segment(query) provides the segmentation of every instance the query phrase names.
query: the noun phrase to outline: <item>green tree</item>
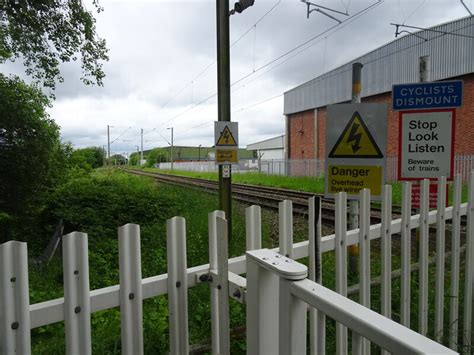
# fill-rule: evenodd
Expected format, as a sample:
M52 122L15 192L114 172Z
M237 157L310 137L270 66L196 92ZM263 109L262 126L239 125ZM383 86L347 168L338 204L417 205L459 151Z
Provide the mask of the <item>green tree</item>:
M111 165L125 165L127 164L127 160L126 159L123 155L119 154L115 154L110 157L110 161Z
M140 158L140 154L136 152L135 152L131 154L129 159L130 163L130 165L136 166L139 165Z
M161 148L153 148L146 156L146 162L145 166L148 167L152 167L157 163L167 161L167 156L166 151Z
M88 11L80 0L2 0L0 4L0 63L10 60L23 59L27 74L46 87L54 89L57 79L60 83L63 79L59 69L60 64L66 62L81 60L82 74L81 80L86 84L95 84L102 85L102 80L105 76L102 62L108 60L106 44L105 40L98 37L92 12ZM103 11L97 0L93 0L94 6L97 12Z
M104 150L99 147L86 147L88 148L78 149L73 151L71 155L70 162L71 165L88 171L102 166L104 162Z
M59 182L63 175L68 152L68 147L60 143L59 127L48 116L46 109L49 105L49 101L37 87L28 85L16 77L6 77L0 73L0 216L0 239L7 234L2 221L10 222L15 221L26 226L28 219L40 210L42 200Z

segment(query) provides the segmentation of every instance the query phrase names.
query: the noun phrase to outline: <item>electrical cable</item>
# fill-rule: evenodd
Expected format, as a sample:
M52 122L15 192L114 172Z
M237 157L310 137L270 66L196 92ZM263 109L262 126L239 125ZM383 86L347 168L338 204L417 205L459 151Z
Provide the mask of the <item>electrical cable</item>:
M385 0L379 0L373 4L363 9L341 22L332 26L328 29L312 37L304 42L273 59L259 67L253 71L245 75L239 79L231 83L231 87L246 79L261 70L294 52L295 51L309 44L323 35L324 35L336 28L337 26L347 25L348 21L359 17L370 11L375 7L383 3ZM217 95L217 92L202 100L198 103L188 108L162 123L165 124L177 118L190 111L196 107L206 102ZM309 46L298 53L300 53L308 48L312 46Z
M112 144L116 141L122 136L129 130L131 129L131 126L128 127L128 128L113 140L109 143Z
M170 99L163 104L160 108L161 110L165 107L175 99L195 81L201 77L204 73L217 63L217 60L215 60L208 65L200 72L189 82L185 85ZM259 23L269 14L282 2L279 0L262 16L251 26L230 45L230 49L234 46L243 38Z

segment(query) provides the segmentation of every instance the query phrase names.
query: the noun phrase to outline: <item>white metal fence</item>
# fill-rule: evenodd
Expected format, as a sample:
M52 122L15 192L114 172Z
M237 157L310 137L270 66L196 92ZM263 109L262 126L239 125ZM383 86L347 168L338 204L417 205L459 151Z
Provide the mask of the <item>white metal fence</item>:
M202 172L218 172L218 165L216 165L215 161L191 161L187 162L173 162L173 168L177 170L185 171ZM251 171L258 172L258 160L256 159L252 160L239 160L239 163L233 165L233 173L245 173ZM169 162L156 164L159 169L170 170L171 168L171 163Z
M474 256L474 173L471 172L467 203L461 203L461 176L454 179L454 205L447 208L443 191L447 188L445 178L439 181L438 210L430 211L428 205L428 181L422 182L420 215L411 215L411 184L403 183L402 218L391 220L391 186L384 187L382 206L382 223L370 225L370 190L361 191L360 229L346 231L347 202L345 193L338 193L335 202L335 234L321 237L321 206L317 197L309 199L308 240L293 244L293 218L291 201L281 201L279 215L279 248L268 250L262 249L261 207L251 205L246 211L246 255L228 259L227 248L227 222L222 211L209 213L209 264L186 268L186 221L178 216L167 221L168 273L142 279L140 253L140 227L131 223L119 228L120 285L89 291L87 234L75 232L63 236L64 298L29 305L27 247L25 243L12 241L0 245L0 354L30 354L30 329L65 321L66 354L91 354L90 313L120 306L122 330L122 353L127 354L143 354L142 315L142 300L168 293L170 354L185 354L189 351L187 289L207 281L211 289L212 353L228 354L230 349L229 326L229 296L247 305L247 349L249 354L301 354L306 350L306 304L310 305L310 354L324 354L326 347L326 316L336 320L336 350L338 354L347 354L349 345L348 328L351 332L353 354L370 353L369 341L392 353L451 353L449 349L424 337L431 329L439 341L447 334L451 349L472 349L472 316ZM359 305L347 298L347 246L359 244ZM372 285L371 255L380 255L381 269L381 315L370 310ZM321 254L335 251L335 291L321 286ZM435 304L429 304L429 239L434 238L429 227L436 229L436 247ZM411 230L419 230L419 264L418 283L412 283ZM451 252L449 284L445 285L445 253L446 225L449 220L451 233ZM400 294L392 289L392 258L401 258ZM411 331L412 295L418 294L418 333ZM400 324L391 320L392 300L400 296ZM461 258L461 216L466 216L465 253ZM309 279L305 266L294 261L309 256ZM399 250L391 245L393 235L400 235L401 245ZM428 307L434 307L435 318L433 323L428 324ZM380 250L369 244L376 239L381 239ZM449 304L449 321L445 321L444 307ZM460 281L460 269L464 270L464 285ZM449 286L449 298L444 297ZM461 293L465 302L459 302Z

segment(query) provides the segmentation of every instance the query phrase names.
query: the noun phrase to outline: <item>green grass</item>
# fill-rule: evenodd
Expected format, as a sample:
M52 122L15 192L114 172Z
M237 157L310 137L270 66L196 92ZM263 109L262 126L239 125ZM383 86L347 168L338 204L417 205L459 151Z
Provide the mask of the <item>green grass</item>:
M268 175L254 172L239 174L237 173L232 175L232 182L237 183L248 184L281 188L320 194L324 194L325 186L324 177L297 176ZM218 177L217 173L211 172L195 172L174 170L173 174L183 176L199 178L215 181L217 181ZM392 198L393 204L400 205L402 198L402 183L398 182L392 182ZM172 174L170 170L166 170L151 168L142 168L146 171ZM463 202L467 202L468 193L466 185L463 185L461 198ZM452 182L448 184L449 191L448 198L448 202L451 206L453 202Z
M187 265L190 267L208 263L208 213L216 210L218 205L217 196L183 188L156 184L152 179L104 169L89 176L71 180L52 195L44 218L52 227L59 217L65 221L65 233L76 230L88 233L90 281L90 290L119 284L117 228L126 223L136 223L141 225L141 244L142 274L144 278L166 273L167 269L166 254L166 220L177 215L186 218ZM167 299L165 295L144 301L144 332L145 354L165 354L168 349L168 320ZM93 353L120 354L120 313L118 308L92 314L92 335ZM57 255L44 271L30 267L30 304L63 297L62 259ZM198 343L210 338L210 298L208 285L202 285L189 290L189 307L190 343ZM65 350L63 322L32 330L33 354L62 354ZM233 203L233 236L229 244L229 257L242 255L245 251L245 205ZM274 213L264 210L262 214L263 227L262 232L264 247L272 248L278 244L278 220ZM245 307L232 301L231 312L231 328L245 324ZM45 246L31 236L28 246L31 256L39 254ZM295 227L295 241L301 241L306 234L305 226L301 223ZM244 353L245 344L237 340L233 345L232 353Z
M67 231L76 230L87 232L89 237L89 257L91 289L118 284L118 260L117 227L128 222L138 223L141 227L142 273L144 277L166 273L166 219L179 215L186 218L187 236L187 267L208 263L207 214L217 208L217 196L183 188L156 184L152 179L127 174L117 171L101 170L91 176L72 180L52 195L46 218L52 222L61 217L65 219ZM145 354L162 354L168 351L168 322L167 297L163 295L144 301L144 332ZM120 309L112 309L92 314L92 341L94 353L120 354ZM189 318L191 343L199 343L210 338L210 298L208 285L202 285L189 290ZM30 302L35 303L63 296L62 275L62 260L57 256L45 271L30 269ZM33 330L33 354L64 354L64 326L61 322ZM233 203L233 235L229 245L230 257L243 254L245 247L245 205ZM262 213L262 225L263 247L273 248L278 245L278 218L275 213L264 209ZM334 290L334 277L335 261L334 252L323 253L323 284ZM275 179L281 183L280 187L291 188L287 181L312 181L311 178L291 178L270 176L246 175L234 175L236 180L241 178L252 184L258 184L260 179L268 181ZM231 301L231 329L245 324L245 307ZM416 274L412 274L412 325L416 329L418 308L417 297L418 284ZM303 219L294 218L294 242L307 239L307 222ZM400 304L399 280L393 280L393 318L397 320ZM429 323L431 328L434 321L433 307L434 301L434 267L430 267L430 306ZM329 321L327 328L327 353L334 353L335 335L334 322ZM373 277L380 275L380 259L377 251L372 251L371 269ZM372 310L380 311L380 287L372 287ZM446 273L445 328L450 329L447 319L449 299L449 265ZM245 354L245 340L232 342L232 354ZM394 252L392 262L394 270L400 266L399 256ZM357 276L349 276L349 285L359 282ZM30 254L42 249L33 242ZM462 310L462 294L460 300Z

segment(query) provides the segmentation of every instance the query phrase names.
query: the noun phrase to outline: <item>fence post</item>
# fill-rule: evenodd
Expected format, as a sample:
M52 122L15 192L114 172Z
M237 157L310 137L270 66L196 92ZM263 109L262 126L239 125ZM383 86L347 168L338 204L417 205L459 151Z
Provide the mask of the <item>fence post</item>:
M308 203L309 208L308 213L308 220L309 242L308 248L309 262L309 279L315 282L322 284L322 265L321 260L322 256L321 247L321 198L317 196L309 198ZM325 327L325 314L311 306L310 311L310 353L313 355L324 355L325 353L326 336Z
M381 271L381 314L388 318L391 318L392 299L391 296L392 290L391 283L392 261L392 233L391 229L392 215L392 185L385 185L383 189L382 204L381 238L381 252L382 256ZM382 350L382 355L390 355L386 350Z
M291 294L291 281L280 278L279 285L279 354L306 354L306 340L307 328L306 316L307 304Z
M217 228L217 217L225 218L225 213L222 211L215 211L208 214L209 245L209 253L210 271L217 274L218 270ZM219 293L217 288L213 287L211 282L210 292L211 302L211 325L212 347L212 354L220 354L219 345L220 334L219 317L219 311L218 307Z
M143 354L143 350L142 289L141 256L140 243L140 226L136 224L127 224L118 228L119 246L120 286L121 333L122 353L130 355L138 355Z
M261 210L260 206L254 205L246 208L246 250L252 250L261 249L261 239L262 241L261 232Z
M450 334L449 347L452 349L456 349L458 344L458 331L459 313L458 309L459 305L459 281L460 259L460 214L461 194L462 184L461 175L455 175L453 199L452 234L452 243L451 252L452 250L451 265L450 310Z
M474 280L473 276L474 272L474 215L474 170L469 174L468 201L467 219L466 242L466 251L465 274L464 306L464 320L463 329L465 336L464 345L469 346L474 343L474 337L472 334L472 323L473 315L472 313L474 309L472 302L473 302L473 296Z
M187 274L186 245L186 232L185 219L181 217L173 217L167 221L167 253L168 275L168 297L170 342L170 353L183 355L189 353L188 329Z
M16 354L31 354L30 326L29 297L28 274L27 245L26 243L15 241L10 241L0 245L0 349L0 353L5 355Z
M446 199L446 178L441 176L438 180L437 213L436 228L436 279L435 290L436 288L435 297L435 327L434 332L435 338L438 342L442 342L443 336L444 310L444 289L445 267L445 221Z
M347 246L346 242L347 228L347 195L344 191L336 194L335 201L335 244L336 266L336 292L347 298ZM347 354L347 328L340 323L336 323L336 354Z
M408 182L404 182L402 186L402 194L401 239L401 300L400 323L410 329L410 305L411 299L410 295L411 275L411 184Z
M266 354L300 354L306 352L306 307L304 303L293 302L288 287L281 286L281 278L295 280L304 279L307 275L307 267L270 250L266 249L247 251L246 258L247 291L246 302L247 312L246 320L247 342L247 354L251 355ZM281 296L282 306L279 302L281 289L288 292ZM288 346L292 347L296 352L288 351ZM284 349L279 348L282 345Z
M89 274L88 257L88 245L87 234L78 232L73 232L64 236L62 241L63 245L63 262L64 284L64 306L66 341L66 354L91 354L91 335L90 312Z
M360 281L359 283L360 287L359 292L360 304L370 309L370 251L370 240L369 236L370 226L370 216L371 212L370 207L370 189L362 189L359 194L360 198L360 212L359 247L359 277ZM370 344L367 339L363 339L360 343L361 347L361 354L367 355L370 354Z
M429 180L425 179L421 182L420 191L420 209L419 220L420 240L419 238L420 247L419 264L420 262L419 277L419 333L426 336L428 329L428 281L429 275L428 271L429 243L429 226L428 222L429 204Z
M288 200L285 200L279 203L279 252L280 254L293 259L293 214L292 201Z

